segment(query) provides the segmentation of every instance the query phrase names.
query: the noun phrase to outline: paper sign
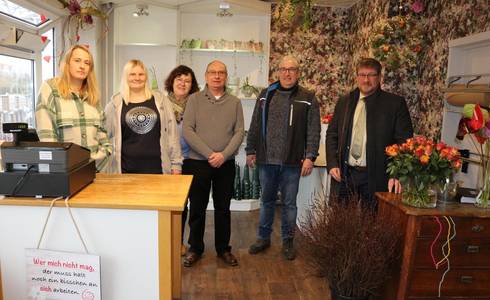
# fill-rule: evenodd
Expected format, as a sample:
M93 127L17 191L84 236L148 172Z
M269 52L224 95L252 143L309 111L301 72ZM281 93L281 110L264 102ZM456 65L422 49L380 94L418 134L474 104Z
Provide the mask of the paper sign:
M52 160L52 152L50 151L39 151L39 160Z
M46 250L32 249L26 249L26 295L25 299L32 300L42 300L46 299L53 300L101 300L100 274L100 256L75 253Z

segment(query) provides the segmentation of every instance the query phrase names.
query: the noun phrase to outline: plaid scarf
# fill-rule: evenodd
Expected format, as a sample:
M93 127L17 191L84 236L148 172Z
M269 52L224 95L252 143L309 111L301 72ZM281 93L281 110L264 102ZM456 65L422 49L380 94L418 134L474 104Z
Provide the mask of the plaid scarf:
M183 118L183 113L184 115L185 108L188 98L188 96L181 101L182 102L178 101L173 93L170 93L169 96L170 101L171 101L177 124L180 124Z

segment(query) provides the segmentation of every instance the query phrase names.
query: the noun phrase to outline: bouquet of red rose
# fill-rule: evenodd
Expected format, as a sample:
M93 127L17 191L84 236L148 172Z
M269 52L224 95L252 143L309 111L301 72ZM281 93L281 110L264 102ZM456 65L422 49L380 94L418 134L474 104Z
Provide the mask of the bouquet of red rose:
M385 151L389 158L387 172L391 178L398 178L404 190L402 196L404 203L414 206L421 207L435 207L435 196L430 193L431 186L438 184L442 184L452 173L460 168L462 163L459 152L456 148L448 146L441 142L435 143L431 140L421 136L407 139L402 145L396 144L386 147Z

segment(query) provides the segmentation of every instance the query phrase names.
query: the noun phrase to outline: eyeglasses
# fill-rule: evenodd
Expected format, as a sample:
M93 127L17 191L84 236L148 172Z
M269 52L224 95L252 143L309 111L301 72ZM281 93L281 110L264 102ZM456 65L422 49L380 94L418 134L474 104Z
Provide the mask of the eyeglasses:
M366 78L366 77L370 79L379 76L379 74L375 73L370 73L366 74L357 74L357 77L362 78Z
M277 70L279 70L279 72L284 74L287 73L296 73L298 70L298 68L287 68L281 67Z
M181 84L185 84L189 85L193 82L191 80L187 80L180 78L176 78L178 79L175 79L177 83Z
M208 74L212 76L216 76L223 77L227 75L227 72L225 71L207 71L207 75Z

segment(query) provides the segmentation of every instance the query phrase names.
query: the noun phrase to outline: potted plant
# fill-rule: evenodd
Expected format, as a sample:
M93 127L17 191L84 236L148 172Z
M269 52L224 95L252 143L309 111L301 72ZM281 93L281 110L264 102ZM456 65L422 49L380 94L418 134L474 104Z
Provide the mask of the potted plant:
M376 294L390 276L393 265L398 256L401 236L397 219L374 214L369 208L365 208L357 202L357 197L353 197L350 201L343 202L330 198L328 204L324 197L316 197L305 221L301 222L301 241L303 245L301 252L305 258L309 270L315 274L326 279L330 287L332 299L366 299L377 296Z
M249 80L247 76L245 80L245 81L241 88L241 90L244 96L248 98L252 97L252 95L254 95L258 96L259 92L259 90L254 86L250 84L249 85Z

